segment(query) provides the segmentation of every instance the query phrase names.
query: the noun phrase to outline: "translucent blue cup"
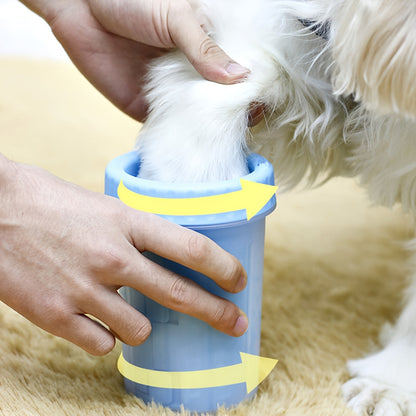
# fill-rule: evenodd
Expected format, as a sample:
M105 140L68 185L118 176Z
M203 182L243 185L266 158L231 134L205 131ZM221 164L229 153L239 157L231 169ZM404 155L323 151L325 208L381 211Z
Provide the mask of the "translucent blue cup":
M124 369L128 367L129 371L120 370L124 376L126 390L147 402L155 402L176 410L185 409L198 412L211 412L222 406L231 407L255 395L258 383L250 384L237 375L244 357L258 356L260 351L261 314L265 224L265 217L275 209L276 200L274 195L260 211L248 221L245 209L215 214L184 216L160 215L169 220L205 235L240 260L247 273L248 281L246 288L238 294L230 294L222 289L206 276L149 252L143 253L150 259L166 268L191 279L207 290L238 305L248 316L249 328L243 336L236 338L217 331L204 322L160 305L133 289L125 287L120 290L123 298L148 318L152 326L151 335L141 346L133 347L123 344L121 358ZM120 181L129 190L135 193L160 198L190 198L224 194L241 190L240 180L189 184L169 184L137 178L140 167L140 158L135 151L113 159L107 166L105 176L105 194L117 197ZM260 155L252 154L246 159L249 172L243 179L274 186L274 175L272 165ZM157 375L162 384L139 381L133 376L137 370Z

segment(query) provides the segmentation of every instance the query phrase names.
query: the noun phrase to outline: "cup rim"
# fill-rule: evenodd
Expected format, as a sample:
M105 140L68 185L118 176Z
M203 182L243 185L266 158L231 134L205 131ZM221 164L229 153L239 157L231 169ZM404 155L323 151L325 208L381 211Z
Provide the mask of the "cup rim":
M115 158L108 163L106 170L106 181L110 179L118 185L122 181L126 188L141 195L154 196L162 198L186 198L210 196L241 190L240 178L221 181L178 183L161 182L137 177L140 167L140 154L136 151L131 151ZM245 209L235 211L206 215L184 216L175 216L161 215L161 216L179 224L189 226L203 226L227 224L239 222L247 222ZM274 185L274 174L272 165L263 157L254 153L247 155L247 165L249 173L241 178L249 181L271 185ZM263 218L274 210L276 205L276 200L274 195L269 201L250 221Z

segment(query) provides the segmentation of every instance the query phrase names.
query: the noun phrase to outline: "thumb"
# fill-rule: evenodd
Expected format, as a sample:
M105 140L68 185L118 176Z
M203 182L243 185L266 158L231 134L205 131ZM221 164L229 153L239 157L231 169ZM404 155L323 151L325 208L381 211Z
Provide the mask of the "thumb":
M191 7L188 3L186 7L179 8L173 7L170 12L169 27L170 36L175 44L186 56L190 62L201 75L208 80L224 84L231 84L243 81L249 74L250 70L242 66L229 57L203 30L197 20Z

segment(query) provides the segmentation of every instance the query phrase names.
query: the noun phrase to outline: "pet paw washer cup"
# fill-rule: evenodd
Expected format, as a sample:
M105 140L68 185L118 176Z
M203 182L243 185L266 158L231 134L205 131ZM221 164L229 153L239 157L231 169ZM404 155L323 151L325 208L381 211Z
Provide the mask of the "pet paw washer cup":
M176 410L184 408L190 411L203 412L215 411L220 406L231 407L255 395L259 383L271 370L277 361L259 357L260 347L261 312L265 224L265 217L275 209L276 201L273 188L272 195L261 209L248 221L245 208L227 212L192 215L161 215L166 219L204 234L239 259L247 273L248 281L246 288L238 294L228 293L202 274L148 252L144 253L150 259L169 269L194 281L207 290L233 302L246 313L249 321L249 328L243 336L236 338L217 331L204 322L160 305L133 289L125 287L120 290L123 298L148 318L152 326L151 336L141 345L134 347L123 344L118 366L123 375L126 390L147 402L155 402ZM201 183L169 184L137 178L140 167L140 159L135 151L114 158L107 166L105 176L105 194L122 199L121 189L130 194L144 195L159 198L191 198L230 194L242 190L240 180ZM247 181L274 186L274 175L272 165L260 155L250 154L247 159L249 174L241 178Z

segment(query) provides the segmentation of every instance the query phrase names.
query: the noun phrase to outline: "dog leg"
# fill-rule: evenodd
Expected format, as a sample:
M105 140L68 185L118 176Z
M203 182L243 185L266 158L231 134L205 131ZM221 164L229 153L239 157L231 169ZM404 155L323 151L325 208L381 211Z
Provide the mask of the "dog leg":
M238 84L224 85L208 81L202 78L182 54L178 51L158 59L150 69L147 96L150 110L149 115L138 137L137 149L141 157L140 177L167 182L196 182L237 178L247 173L246 163L248 126L248 113L252 103L261 103L269 112L282 105L293 106L298 94L288 97L294 89L282 62L298 74L297 81L306 90L305 72L310 66L311 56L307 56L304 63L294 51L301 47L305 54L311 54L311 49L321 45L322 40L310 32L294 38L287 35L305 29L300 22L278 3L276 7L270 8L273 3L269 0L229 0L201 0L201 12L206 16L208 32L215 42L232 58L251 71L246 80ZM299 114L304 114L310 106L321 107L315 103L300 105L286 117L293 123ZM321 87L323 82L316 83Z
M408 293L408 301L396 324L388 330L387 336L385 331L381 333L385 338L380 340L385 343L384 348L380 351L362 359L355 360L348 362L348 369L353 378L343 386L343 396L347 403L358 415L387 416L416 416L416 273ZM415 239L412 244L416 244Z
M240 177L247 173L246 158L247 151L246 138L248 131L248 114L251 103L258 101L267 104L270 86L278 75L273 60L259 51L247 51L250 59L236 53L242 62L252 70L246 82L230 85L224 85L211 82L202 78L179 52L174 53L157 61L151 70L148 98L150 102L150 114L138 138L137 148L141 158L140 176L143 178L168 182L198 182L214 180L226 180Z

